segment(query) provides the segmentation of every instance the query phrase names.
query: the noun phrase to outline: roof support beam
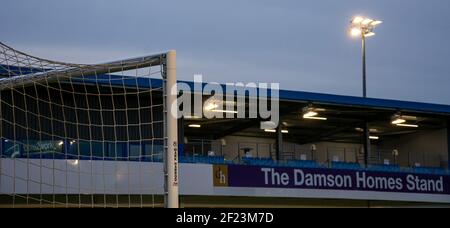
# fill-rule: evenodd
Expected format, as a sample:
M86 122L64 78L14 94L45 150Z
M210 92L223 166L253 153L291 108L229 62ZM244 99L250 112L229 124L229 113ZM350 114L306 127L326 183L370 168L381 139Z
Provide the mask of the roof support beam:
M363 138L364 146L364 159L365 167L368 168L369 164L369 159L371 155L371 150L370 133L370 127L368 122L366 121L363 128L364 130Z
M276 129L276 136L277 134L276 143L276 160L279 161L281 157L280 156L282 152L283 154L283 142L282 125L280 122L278 126Z

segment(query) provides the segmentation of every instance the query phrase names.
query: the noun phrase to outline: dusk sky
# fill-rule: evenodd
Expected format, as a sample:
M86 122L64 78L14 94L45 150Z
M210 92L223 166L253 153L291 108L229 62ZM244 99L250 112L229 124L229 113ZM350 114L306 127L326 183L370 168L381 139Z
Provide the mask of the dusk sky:
M227 82L279 82L282 89L360 96L362 92L361 71L361 41L350 37L348 33L349 22L354 15L368 16L384 21L376 30L377 35L367 40L368 97L450 104L450 1L446 0L249 0L226 0L221 1L203 0L168 0L160 1L138 0L81 0L73 1L51 0L2 0L0 18L0 41L27 53L44 58L81 63L96 63L149 54L176 48L178 55L178 78L182 80L192 80L194 74L203 74L206 81Z

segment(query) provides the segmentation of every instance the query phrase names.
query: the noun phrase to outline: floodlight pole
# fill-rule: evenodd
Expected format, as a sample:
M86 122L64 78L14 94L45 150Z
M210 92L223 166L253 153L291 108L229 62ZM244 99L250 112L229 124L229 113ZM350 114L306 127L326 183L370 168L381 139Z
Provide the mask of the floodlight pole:
M366 37L372 36L374 35L373 30L375 26L382 23L382 21L373 20L369 18L355 17L351 22L351 31L352 35L361 34L362 42L362 74L363 94L363 98L367 98L366 75ZM364 161L366 168L369 164L370 154L371 147L370 143L370 128L368 118L364 122L364 141L363 139L364 145Z
M362 70L363 84L363 97L365 98L367 97L366 88L366 40L365 35L366 34L362 33L362 64L363 66Z
M167 143L164 163L165 189L165 208L179 208L179 192L178 185L179 181L178 176L178 138L177 117L172 114L171 110L172 106L177 100L176 62L176 51L169 51L166 56L165 77L166 105L165 103L166 111L165 115L166 119L166 138Z
M364 162L366 167L368 167L371 150L370 137L370 127L368 122L366 119L364 126ZM366 86L366 39L365 34L366 33L362 32L362 73L363 93L363 97L365 98L367 97Z

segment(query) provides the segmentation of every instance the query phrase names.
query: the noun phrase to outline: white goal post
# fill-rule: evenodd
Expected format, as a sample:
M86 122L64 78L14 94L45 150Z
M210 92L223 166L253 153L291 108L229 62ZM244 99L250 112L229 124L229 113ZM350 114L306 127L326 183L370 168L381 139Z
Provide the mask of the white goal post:
M165 203L167 208L179 208L178 173L178 140L177 117L173 115L170 109L175 102L177 102L177 94L172 93L172 91L177 91L176 70L176 51L169 51L166 56L165 82L166 92L165 107L166 125L165 123L167 138L166 142L167 146L166 156L164 164L165 167L166 199Z

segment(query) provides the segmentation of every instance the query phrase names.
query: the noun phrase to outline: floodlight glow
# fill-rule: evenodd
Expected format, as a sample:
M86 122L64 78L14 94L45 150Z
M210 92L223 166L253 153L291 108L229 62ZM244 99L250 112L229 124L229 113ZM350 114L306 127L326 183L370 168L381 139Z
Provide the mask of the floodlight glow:
M368 25L372 23L373 22L375 21L372 19L367 18L365 19L360 23L363 25Z
M304 117L304 119L319 120L327 120L327 118L321 117Z
M394 116L394 118L392 120L392 124L398 125L396 124L402 124L406 122L406 120L400 116L396 115L398 116Z
M68 164L69 163L74 166L77 166L79 164L79 160L78 159L76 160L68 160Z
M373 140L378 140L380 138L377 136L370 136L369 138Z
M303 108L303 118L306 119L323 120L328 120L325 118L317 116L319 115L318 111L320 110L324 110L325 109L313 108L311 104L308 106Z
M185 119L201 119L201 117L194 115L192 116L184 116Z
M360 36L362 33L361 29L357 28L352 28L350 32L351 36Z
M376 26L384 22L377 20L370 23L371 26Z
M405 127L418 128L419 126L420 125L412 124L407 124L399 123L401 124L396 124L396 126Z
M228 113L237 114L238 112L239 111L224 110L213 109L212 111L211 109L211 112L222 113Z
M360 23L365 19L363 17L358 16L356 17L352 20L353 25L354 24L358 24Z
M192 124L188 125L190 128L201 128L201 125L197 124Z
M350 32L351 36L357 37L359 36L366 37L370 37L376 35L373 31L375 27L383 22L379 20L369 19L371 18L361 17L359 16L354 18L351 22L350 28Z
M276 130L274 129L266 129L263 131L270 133L276 133ZM280 131L284 134L288 134L290 132L287 130L282 130Z
M370 129L369 130L370 133L375 133L379 132L379 130L375 128L372 128ZM359 132L364 132L364 130L365 129L361 128L358 127L354 129Z
M370 33L367 33L363 36L367 37L370 37L375 35L375 33L373 32L368 32Z
M318 114L318 113L313 111L310 111L306 112L303 116L303 118L307 118L317 116Z
M210 111L219 107L219 105L215 103L211 103L207 105L204 107L205 110Z
M237 103L234 101L225 101L222 103L230 105L232 104L234 105Z

